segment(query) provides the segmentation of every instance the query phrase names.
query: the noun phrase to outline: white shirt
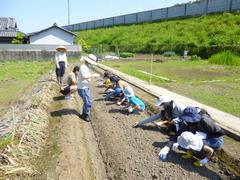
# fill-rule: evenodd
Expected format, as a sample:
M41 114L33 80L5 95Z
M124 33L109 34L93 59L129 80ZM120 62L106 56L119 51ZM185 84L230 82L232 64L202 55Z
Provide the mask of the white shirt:
M86 64L82 64L80 67L80 71L78 77L78 84L77 82L78 89L85 89L90 87L90 80L84 79L85 78L86 78L92 75L92 73L91 73L89 68Z
M55 64L58 68L59 66L59 64L57 63L61 62L65 62L65 67L67 67L68 63L66 53L64 52L57 51L55 54Z

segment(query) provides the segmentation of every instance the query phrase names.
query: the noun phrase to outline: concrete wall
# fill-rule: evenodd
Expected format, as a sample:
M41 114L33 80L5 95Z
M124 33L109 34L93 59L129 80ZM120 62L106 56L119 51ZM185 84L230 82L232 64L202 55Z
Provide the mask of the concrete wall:
M229 11L233 11L240 10L240 0L204 0L200 2L190 3L178 5L171 7L146 11L130 14L119 16L103 19L97 20L93 22L95 22L95 26L87 26L85 25L87 22L80 23L80 26L76 26L71 25L67 26L62 26L65 28L71 31L76 29L77 27L80 28L76 30L79 30L93 29L97 28L108 27L116 25L131 24L158 21L166 19L176 18L180 17L193 16L203 15L208 13L212 13Z
M58 44L67 45L71 45L73 44L74 36L64 31L59 29L60 28L52 28L32 36L30 36L30 44L54 44L52 45Z
M57 45L36 45L8 44L1 44L0 47L0 61L13 60L51 60L53 57L54 59L55 49L59 46ZM79 58L80 56L81 50L81 46L71 45L66 45L67 50L67 57L70 58Z

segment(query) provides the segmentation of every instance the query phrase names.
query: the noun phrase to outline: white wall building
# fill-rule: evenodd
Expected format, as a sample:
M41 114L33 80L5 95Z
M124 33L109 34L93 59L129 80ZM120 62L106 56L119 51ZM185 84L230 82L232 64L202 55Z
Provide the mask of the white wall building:
M28 34L30 44L39 44L56 45L73 45L73 42L76 35L73 33L69 31L54 24L54 25L48 28L41 30L41 31Z

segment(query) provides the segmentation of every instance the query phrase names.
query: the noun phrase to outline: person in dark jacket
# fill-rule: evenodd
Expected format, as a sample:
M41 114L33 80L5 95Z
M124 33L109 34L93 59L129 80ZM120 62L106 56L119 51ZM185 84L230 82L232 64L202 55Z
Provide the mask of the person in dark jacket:
M155 123L156 125L160 126L164 125L167 126L170 132L170 134L174 134L178 131L181 124L182 123L180 119L178 118L182 115L183 111L183 110L187 107L182 104L170 99L165 96L161 96L158 100L156 104L160 109L159 113L158 113L143 120L136 122L134 126L132 127L138 127L145 124L158 120L162 120L161 122Z
M224 130L221 129L214 121L209 114L205 113L202 114L197 111L199 110L195 107L188 107L184 109L182 116L180 116L180 119L183 120L183 123L179 130L176 134L177 135L173 136L163 149L160 151L159 155L162 160L166 159L167 155L171 148L176 149L174 145L176 141L177 143L177 139L183 132L187 131L192 132L194 135L198 132L204 133L207 135L206 136L203 140L204 144L209 146L210 147L215 150L220 148L223 144L224 142L223 137L225 134Z

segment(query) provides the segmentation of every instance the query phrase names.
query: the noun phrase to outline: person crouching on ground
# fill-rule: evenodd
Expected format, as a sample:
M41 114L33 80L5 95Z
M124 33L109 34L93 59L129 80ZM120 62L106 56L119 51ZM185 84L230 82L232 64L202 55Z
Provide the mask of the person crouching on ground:
M56 67L56 74L57 80L60 85L62 85L63 81L63 77L65 73L65 69L68 65L67 57L66 52L67 51L66 47L62 46L59 46L56 50L54 62Z
M112 83L111 82L110 77L113 76L111 72L107 71L105 71L103 77L104 79L105 80L97 84L97 87L102 87L109 88L107 87L111 86Z
M187 154L183 155L182 158L187 159L194 158L200 158L200 161L199 159L193 163L194 165L198 167L206 165L209 161L213 154L214 150L214 149L209 146L204 139L206 138L206 134L202 132L196 132L196 134L191 133L193 132L185 131L177 138L177 142L173 144L172 150L175 151L180 147L181 148L184 150L187 150ZM162 158L160 153L160 158L163 159L163 156Z
M135 96L133 91L131 87L130 89L129 87L125 89L123 93L124 93L125 99L127 100L128 104L127 106L122 108L121 111L127 111L129 113L141 111L144 111L145 107L145 106L144 102Z
M128 87L129 90L130 88L132 92L133 92L132 88L130 86L127 82L123 81L124 80L117 79L116 84L116 86L120 88L122 90L123 94L124 92ZM125 95L124 97L120 99L117 103L118 106L119 104L119 106L126 102L126 100Z
M109 78L111 82L111 84L105 91L106 95L106 99L116 99L116 100L120 98L121 100L124 97L123 92L121 88L117 86L117 81L118 83L119 79L117 76L112 76Z
M79 66L75 66L73 69L73 71L69 73L69 74L66 79L67 86L66 86L62 88L61 88L60 92L64 95L65 95L65 99L69 100L72 99L73 99L73 95L77 90L77 79L79 72L80 69Z
M171 148L175 150L174 145L178 138L181 134L182 133L186 131L193 132L191 133L196 134L199 132L205 133L206 137L202 138L204 142L205 145L207 145L214 150L220 149L224 143L223 137L225 134L224 130L222 129L218 126L207 112L207 110L204 114L203 111L198 111L197 107L193 107L189 106L190 107L185 108L183 113L180 117L180 119L184 121L183 122L178 132L172 137L170 139L165 146L161 150L159 154L160 158L160 159L165 160ZM189 157L193 157L191 153L187 152L185 158Z
M95 74L90 71L93 65L97 65L96 60L97 62L97 59L95 55L91 54L90 53L88 57L82 57L83 61L84 59L84 65L83 63L80 67L80 71L78 77L78 85L77 83L78 92L79 96L83 99L83 106L82 113L81 117L86 121L90 121L90 112L93 100L92 99L90 91L90 83L92 78L95 77L99 77L99 74Z
M163 125L167 127L170 135L174 135L179 129L179 126L180 128L182 122L179 117L181 116L186 106L185 106L182 104L170 99L165 96L160 96L156 104L156 106L159 106L160 112L156 114L145 119L135 123L133 127L137 127L159 119L163 121L154 124L158 125L156 126L160 126L162 127Z

